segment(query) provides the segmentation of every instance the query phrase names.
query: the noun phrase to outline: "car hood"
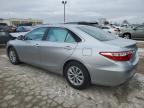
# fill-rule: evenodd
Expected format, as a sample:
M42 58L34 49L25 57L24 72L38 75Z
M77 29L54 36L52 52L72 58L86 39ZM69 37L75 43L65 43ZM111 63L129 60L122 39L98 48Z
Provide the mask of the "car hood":
M136 41L128 39L119 38L117 39L112 40L108 41L105 41L106 44L108 44L121 47L123 48L127 48L132 47L136 45Z
M21 35L24 35L29 32L19 32L17 33L11 33L9 34L13 37L17 37L16 38Z

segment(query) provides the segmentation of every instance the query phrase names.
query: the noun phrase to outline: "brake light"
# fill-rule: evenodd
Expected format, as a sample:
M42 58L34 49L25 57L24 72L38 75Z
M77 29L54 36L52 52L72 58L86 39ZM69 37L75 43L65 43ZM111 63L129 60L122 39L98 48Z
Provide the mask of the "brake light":
M126 51L122 52L100 52L101 55L115 61L129 61L131 59L132 55L132 51Z

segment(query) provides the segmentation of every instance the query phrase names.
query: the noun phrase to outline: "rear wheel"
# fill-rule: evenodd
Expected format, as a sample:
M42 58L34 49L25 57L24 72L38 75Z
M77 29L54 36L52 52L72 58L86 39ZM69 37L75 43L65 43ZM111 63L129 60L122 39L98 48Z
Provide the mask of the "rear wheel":
M131 39L131 35L128 33L127 33L123 35L123 38L127 39Z
M90 76L87 70L81 63L77 62L73 61L75 62L71 62L67 64L64 70L65 75L66 79L71 86L76 89L83 89L87 87L88 85L89 87L90 81Z
M12 47L10 49L9 47L8 53L9 59L12 64L16 65L20 63L16 50Z

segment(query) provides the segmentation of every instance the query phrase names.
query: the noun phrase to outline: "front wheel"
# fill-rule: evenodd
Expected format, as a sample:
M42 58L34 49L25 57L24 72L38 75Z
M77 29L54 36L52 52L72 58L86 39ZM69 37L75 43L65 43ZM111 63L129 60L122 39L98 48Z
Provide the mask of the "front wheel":
M10 48L9 48L8 52L8 56L11 63L15 65L19 64L20 63L16 50L12 47Z
M81 64L77 62L71 62L67 64L64 70L65 75L66 79L71 86L76 89L83 89L87 87L88 85L89 87L90 81L90 76L86 68Z

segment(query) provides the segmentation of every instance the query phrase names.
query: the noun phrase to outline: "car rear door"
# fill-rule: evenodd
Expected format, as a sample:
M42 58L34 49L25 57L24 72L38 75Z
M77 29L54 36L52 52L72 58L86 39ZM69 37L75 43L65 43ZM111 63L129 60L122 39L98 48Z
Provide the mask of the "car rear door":
M64 28L52 27L54 28L50 28L46 38L45 37L45 41L42 42L41 47L42 60L42 64L43 68L50 70L50 71L59 72L60 68L62 64L67 58L71 56L77 45L77 43L73 36L73 34L71 32Z
M40 27L42 28L38 28L32 31L25 35L25 39L24 40L20 40L20 42L18 42L19 44L16 48L18 52L18 54L21 60L27 63L29 63L35 65L40 65L41 61L40 45L42 42L44 36L47 30L47 28L45 27Z

